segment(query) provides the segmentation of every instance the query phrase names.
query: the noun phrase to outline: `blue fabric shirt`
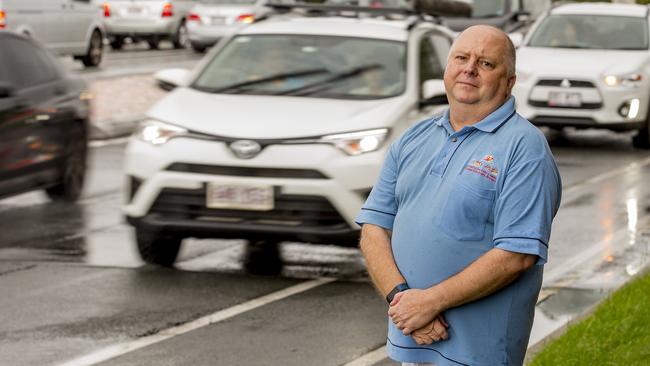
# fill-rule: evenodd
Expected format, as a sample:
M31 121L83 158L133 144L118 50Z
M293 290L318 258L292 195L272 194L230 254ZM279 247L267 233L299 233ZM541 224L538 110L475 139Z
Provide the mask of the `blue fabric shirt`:
M448 340L436 342L429 346L420 346L409 336L404 336L389 320L387 349L390 357L400 362L430 362L439 365L520 365L523 361L532 325L536 301L541 286L543 265L546 261L552 220L560 204L561 180L554 160L543 133L514 111L514 96L482 121L456 132L451 127L448 110L444 115L420 122L409 129L391 146L377 182L356 220L358 224L370 223L392 230L392 250L398 268L412 288L428 288L459 272L488 251L495 248L538 256L537 264L508 286L485 298L445 311L444 315L450 326Z

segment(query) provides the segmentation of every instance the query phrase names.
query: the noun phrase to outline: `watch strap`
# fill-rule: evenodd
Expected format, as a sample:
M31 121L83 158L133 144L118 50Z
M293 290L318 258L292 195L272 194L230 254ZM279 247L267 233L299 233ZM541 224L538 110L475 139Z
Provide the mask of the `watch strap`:
M391 303L395 295L400 292L410 289L410 288L407 283L401 283L397 285L386 295L386 299L389 305Z

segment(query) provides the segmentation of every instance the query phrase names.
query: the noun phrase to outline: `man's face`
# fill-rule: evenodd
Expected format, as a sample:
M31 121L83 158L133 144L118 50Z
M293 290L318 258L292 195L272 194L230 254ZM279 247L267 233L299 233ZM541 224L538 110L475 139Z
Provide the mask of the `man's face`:
M508 97L515 80L515 75L509 77L506 62L506 40L494 30L486 27L472 27L461 34L450 51L448 62L444 76L444 83L450 100L461 104L480 105L493 105L495 108L503 103Z

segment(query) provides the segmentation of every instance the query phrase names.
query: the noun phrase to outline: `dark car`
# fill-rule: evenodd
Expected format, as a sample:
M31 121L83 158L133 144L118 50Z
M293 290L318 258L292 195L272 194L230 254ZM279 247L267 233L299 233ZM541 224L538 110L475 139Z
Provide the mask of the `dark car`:
M52 200L75 201L82 191L86 166L88 127L90 107L89 94L83 81L69 76L54 57L43 47L35 41L20 35L6 31L0 31L0 198L42 188Z

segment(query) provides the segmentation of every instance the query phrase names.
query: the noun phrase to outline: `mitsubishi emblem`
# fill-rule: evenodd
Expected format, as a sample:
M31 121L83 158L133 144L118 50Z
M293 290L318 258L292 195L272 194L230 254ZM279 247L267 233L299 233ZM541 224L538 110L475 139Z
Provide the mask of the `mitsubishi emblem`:
M570 88L572 86L570 81L567 79L563 79L560 85L565 88Z
M249 159L254 157L261 151L262 147L258 142L251 140L239 140L232 142L229 146L230 149L234 154L236 156L243 159Z

